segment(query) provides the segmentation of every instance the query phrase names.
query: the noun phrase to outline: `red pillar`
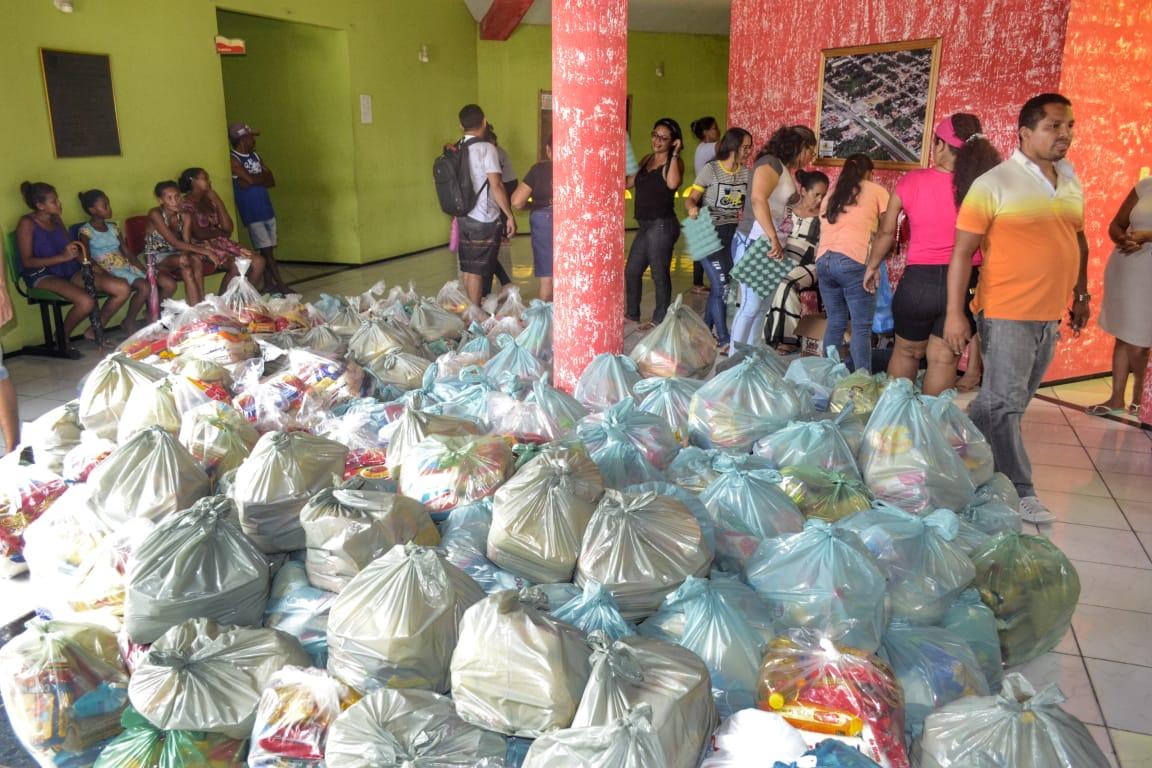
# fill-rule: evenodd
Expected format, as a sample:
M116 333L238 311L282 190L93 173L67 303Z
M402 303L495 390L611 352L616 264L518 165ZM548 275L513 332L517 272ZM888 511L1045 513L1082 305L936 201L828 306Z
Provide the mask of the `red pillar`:
M627 61L627 0L563 0L552 5L554 202L554 377L558 386L571 391L584 367L597 353L622 351L624 295L624 201L623 196Z

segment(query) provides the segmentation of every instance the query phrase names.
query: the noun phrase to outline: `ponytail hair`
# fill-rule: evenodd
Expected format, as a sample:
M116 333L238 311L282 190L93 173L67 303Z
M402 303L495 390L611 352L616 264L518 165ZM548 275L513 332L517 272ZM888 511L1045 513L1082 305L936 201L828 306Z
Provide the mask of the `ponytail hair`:
M1000 163L1002 158L997 150L982 133L981 124L977 116L967 113L955 113L950 118L953 130L957 138L965 143L959 148L953 147L945 142L945 146L956 156L953 171L953 187L955 201L958 207L962 202L974 180L981 175Z
M726 160L731 157L737 157L745 138L751 139L751 134L744 129L737 127L731 127L725 133L717 144L716 151L716 160Z
M824 217L830 223L834 224L839 216L847 208L856 204L865 176L874 169L873 161L865 154L858 153L849 156L846 160L833 190L829 196Z
M716 118L712 116L704 116L693 121L690 125L690 130L697 140L703 141L705 132L717 126Z
M20 185L20 189L22 197L28 208L33 211L36 211L39 204L44 203L51 194L56 194L56 190L54 186L45 182L37 182L23 181Z
M106 198L105 193L98 189L90 189L79 193L78 198L83 211L87 214L92 207L96 204L99 199Z

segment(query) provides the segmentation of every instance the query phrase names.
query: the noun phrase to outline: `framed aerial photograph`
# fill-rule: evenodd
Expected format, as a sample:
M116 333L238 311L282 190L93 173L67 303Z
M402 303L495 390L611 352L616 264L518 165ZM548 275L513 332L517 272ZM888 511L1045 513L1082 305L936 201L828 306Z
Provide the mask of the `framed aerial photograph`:
M927 166L931 147L931 119L938 76L941 40L927 39L823 50L821 54L820 90L817 107L816 130L818 141L816 164L840 165L852 154L863 153L871 157L877 168L905 170Z

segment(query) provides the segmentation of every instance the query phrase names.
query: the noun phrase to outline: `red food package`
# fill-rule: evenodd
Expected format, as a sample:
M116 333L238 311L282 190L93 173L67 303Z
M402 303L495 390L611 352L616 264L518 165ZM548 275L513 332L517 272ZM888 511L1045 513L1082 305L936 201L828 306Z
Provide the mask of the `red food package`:
M285 666L271 677L258 704L252 738L252 750L248 760L254 765L290 764L294 766L323 766L324 751L328 729L337 716L359 698L358 694L323 671L316 669Z
M3 480L0 484L0 576L17 574L26 569L23 558L23 534L28 525L38 518L68 489L63 479L41 467L15 465L2 469Z
M762 662L757 707L775 712L801 731L861 739L867 754L883 768L910 768L904 741L904 704L902 691L891 669L875 656L853 648L835 646L829 638L810 631L796 631L773 640Z

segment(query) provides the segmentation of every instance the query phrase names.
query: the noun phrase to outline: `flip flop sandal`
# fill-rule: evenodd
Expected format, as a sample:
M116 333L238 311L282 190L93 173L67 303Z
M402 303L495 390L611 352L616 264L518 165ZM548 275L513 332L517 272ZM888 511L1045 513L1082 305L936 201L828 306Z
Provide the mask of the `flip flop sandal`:
M1101 404L1089 406L1084 411L1086 415L1099 417L1110 416L1121 416L1130 413L1126 408L1117 408L1113 409Z

